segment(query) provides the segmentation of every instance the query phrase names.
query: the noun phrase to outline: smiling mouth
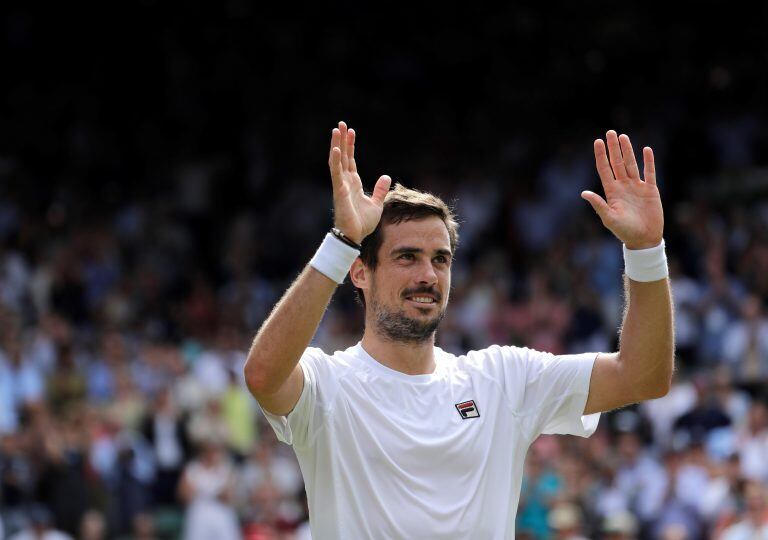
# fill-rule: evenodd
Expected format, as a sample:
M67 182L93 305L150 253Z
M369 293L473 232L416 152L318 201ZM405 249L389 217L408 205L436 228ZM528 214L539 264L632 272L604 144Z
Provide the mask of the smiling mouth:
M433 306L438 303L434 298L427 296L410 296L405 298L411 303L414 304L418 307L425 308Z

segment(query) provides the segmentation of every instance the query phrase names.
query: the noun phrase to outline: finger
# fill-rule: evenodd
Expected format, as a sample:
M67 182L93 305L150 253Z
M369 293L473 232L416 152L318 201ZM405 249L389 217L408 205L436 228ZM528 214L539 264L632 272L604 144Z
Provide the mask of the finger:
M644 179L648 184L656 185L656 180L655 161L653 152L650 147L643 148L644 166Z
M340 132L337 127L332 130L331 145L330 143L329 158L329 166L330 164L330 150L331 150L335 147L339 147L340 141Z
M596 168L601 180L602 184L605 190L609 184L616 180L607 157L605 144L602 139L596 139L594 142L594 149L596 165Z
M632 145L630 139L626 134L619 135L619 140L623 157L629 177L633 179L640 180L639 170Z
M626 180L628 176L617 135L614 130L609 130L606 134L606 139L609 155L609 159L614 175L617 180Z
M603 198L591 191L583 191L580 196L589 203L604 223L606 222L610 208Z
M343 175L341 161L341 151L339 147L333 147L331 150L329 164L331 175L334 195L340 194L343 187Z
M356 134L353 129L348 129L348 138L347 151L348 163L349 171L353 172L357 172L355 159L354 155L355 151L355 146Z
M347 154L346 150L347 144L347 126L345 122L341 121L339 123L340 139L341 161L343 169L347 169L348 165Z
M388 175L383 175L377 180L372 194L371 199L378 204L383 205L385 197L389 190L391 185L391 179Z

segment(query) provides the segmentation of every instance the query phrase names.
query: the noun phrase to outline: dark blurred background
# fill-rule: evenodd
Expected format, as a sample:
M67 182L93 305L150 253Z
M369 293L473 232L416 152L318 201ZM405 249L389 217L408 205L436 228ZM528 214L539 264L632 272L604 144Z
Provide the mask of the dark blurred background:
M768 317L768 33L768 5L702 1L679 15L649 4L520 5L462 13L443 7L426 20L397 5L370 15L344 4L279 18L244 0L217 3L3 6L0 134L0 538L28 530L65 532L76 538L307 538L302 480L290 448L278 444L242 384L242 362L253 335L273 305L310 257L331 224L331 188L326 165L330 131L342 118L358 131L358 162L367 188L384 172L410 187L435 192L455 204L462 226L451 307L437 340L454 353L498 343L529 346L558 353L614 349L622 310L621 249L578 195L582 189L599 190L591 143L609 128L630 134L636 147L653 146L665 209L667 242L677 310L678 376L669 397L606 415L593 439L541 437L530 451L517 525L519 538L740 538L759 530L766 534L768 470ZM336 296L315 341L332 351L355 343L362 333L362 314L347 284ZM210 531L184 529L197 518L212 525Z

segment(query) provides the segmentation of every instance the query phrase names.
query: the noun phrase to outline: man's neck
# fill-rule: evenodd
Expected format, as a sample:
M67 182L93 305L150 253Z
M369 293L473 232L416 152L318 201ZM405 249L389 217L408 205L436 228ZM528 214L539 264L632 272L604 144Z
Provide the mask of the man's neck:
M367 353L384 366L399 372L409 375L431 374L435 371L434 348L434 335L429 339L419 343L409 342L397 342L382 337L372 330L368 325L361 341L362 346Z

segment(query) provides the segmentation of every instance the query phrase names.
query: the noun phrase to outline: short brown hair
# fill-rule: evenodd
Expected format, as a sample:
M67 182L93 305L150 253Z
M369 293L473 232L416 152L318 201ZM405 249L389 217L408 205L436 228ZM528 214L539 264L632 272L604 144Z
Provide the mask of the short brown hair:
M382 229L384 225L400 223L406 221L419 220L434 216L439 217L448 229L451 253L455 253L458 243L458 223L451 207L438 197L432 194L405 187L398 183L386 194L381 218L376 229L362 240L360 257L364 265L372 269L376 268L378 264L378 253L383 243L383 236ZM362 289L356 288L357 299L365 306L365 301Z

